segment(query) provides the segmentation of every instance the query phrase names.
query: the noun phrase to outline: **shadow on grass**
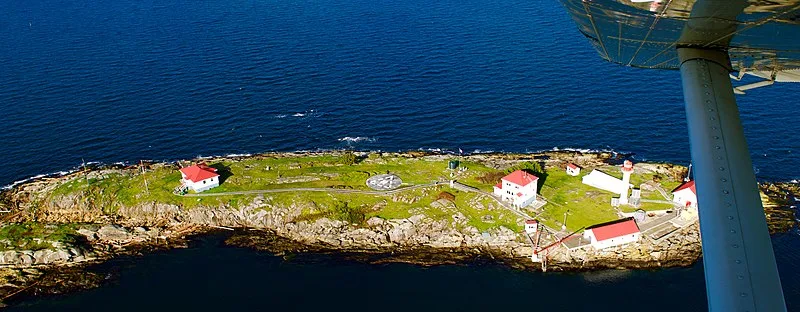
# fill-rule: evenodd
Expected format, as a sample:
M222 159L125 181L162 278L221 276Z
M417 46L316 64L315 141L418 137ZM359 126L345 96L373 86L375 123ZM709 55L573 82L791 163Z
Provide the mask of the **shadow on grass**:
M234 175L230 167L224 165L220 163L215 164L209 165L209 167L217 169L217 173L220 175L219 179L219 183L220 185L224 183L230 177Z

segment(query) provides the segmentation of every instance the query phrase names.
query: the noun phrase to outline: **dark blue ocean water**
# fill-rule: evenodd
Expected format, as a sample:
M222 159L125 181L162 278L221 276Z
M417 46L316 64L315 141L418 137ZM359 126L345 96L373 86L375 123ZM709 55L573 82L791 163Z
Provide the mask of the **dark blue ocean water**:
M197 156L319 149L493 151L525 152L559 148L604 149L635 153L637 158L688 163L689 153L678 72L624 68L601 61L556 1L487 0L399 1L371 0L102 0L94 1L0 1L0 186L34 175L73 168L84 160L103 162L179 159ZM702 267L654 272L611 273L613 283L579 275L540 275L495 268L450 267L424 269L408 266L375 267L356 264L290 264L248 251L207 247L152 256L127 267L134 279L122 279L119 286L41 304L102 310L106 302L91 306L99 297L156 308L188 303L203 311L228 304L250 308L271 307L274 299L283 307L329 307L308 298L358 298L364 301L341 300L341 304L365 309L373 306L412 307L414 303L449 310L483 310L495 307L526 309L538 301L558 311L584 296L600 300L611 297L621 310L639 309L649 297L660 298L657 310L677 306L704 309ZM800 134L796 125L798 85L779 85L751 91L738 99L759 179L775 180L800 179ZM789 304L800 309L798 236L786 235L775 239ZM247 270L228 267L228 261ZM621 304L630 298L636 306Z
M73 168L84 160L107 162L189 158L201 155L346 148L390 150L433 149L475 151L536 151L555 148L608 149L636 153L639 158L687 163L689 156L679 75L677 71L653 71L625 68L601 61L557 1L446 1L212 0L107 0L91 1L0 1L0 126L0 185L37 174ZM738 99L760 178L774 180L800 178L800 135L796 130L798 85L781 85L752 91Z

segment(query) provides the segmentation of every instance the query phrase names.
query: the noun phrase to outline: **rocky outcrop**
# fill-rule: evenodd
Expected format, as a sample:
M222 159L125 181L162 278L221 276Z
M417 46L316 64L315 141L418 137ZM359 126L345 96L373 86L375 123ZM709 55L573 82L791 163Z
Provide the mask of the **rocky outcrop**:
M48 223L96 223L95 227L85 227L78 230L91 244L121 246L135 242L144 242L168 235L187 225L258 229L269 231L300 244L318 245L337 250L363 250L374 251L403 249L490 250L493 257L515 259L528 264L532 250L524 236L502 227L483 232L467 224L467 218L454 209L450 218L434 219L418 214L402 219L385 219L373 217L360 226L323 217L312 219L301 218L302 211L315 208L294 204L286 206L273 205L269 197L260 196L244 207L233 208L226 206L202 206L189 209L165 203L150 202L129 206L113 203L114 212L109 214L107 203L96 203L90 196L79 193L62 196L37 196L48 192L68 178L37 181L25 184L3 194L4 206L15 208L14 221L35 220ZM567 251L563 249L550 255L551 266L566 269L582 269L594 267L642 267L683 264L695 261L700 255L699 234L690 228L676 237L681 237L680 242L672 239L657 243L644 242L601 252L590 250ZM566 160L580 164L589 165L616 161L617 155L606 153L595 154L566 151L539 155L519 154L493 154L469 156L471 161L476 161L499 168L524 160L534 159L549 162L562 163ZM770 198L784 198L786 202L767 212L772 224L782 224L777 229L785 229L794 225L793 211L784 208L799 190L796 186L781 184L762 188ZM36 263L40 257L25 251L15 251L14 255L8 254L9 263ZM78 255L51 250L47 255L40 253L41 258L53 263L60 261L73 261ZM679 174L684 168L668 164L652 164L650 169L665 175ZM442 160L450 156L425 153L399 153L385 156L396 157L423 157L427 159ZM420 199L409 195L396 194L390 199L394 202L413 203ZM101 170L89 173L98 177L112 173L119 174L127 171L114 168L109 172ZM281 153L253 157L297 157L305 154Z
M70 248L68 249L45 249L33 251L29 250L24 250L18 251L12 250L0 252L0 265L23 266L55 264L71 262L77 262L86 260L84 253L81 249L75 248Z

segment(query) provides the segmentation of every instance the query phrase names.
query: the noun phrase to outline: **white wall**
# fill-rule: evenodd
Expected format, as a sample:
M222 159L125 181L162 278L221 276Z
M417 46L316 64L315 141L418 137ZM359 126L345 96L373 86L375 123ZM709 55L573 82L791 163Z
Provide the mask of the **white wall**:
M524 207L531 204L536 201L536 193L538 182L538 180L530 183L524 187L520 187L519 185L511 183L505 180L501 180L502 189L494 188L494 194L500 196L504 200L511 201L514 206L520 207ZM515 196L518 193L523 193L522 197Z
M580 168L576 168L574 169L567 167L566 172L568 175L575 176L579 175L580 171Z
M597 249L603 249L621 245L635 242L639 240L641 233L633 233L635 234L630 234L601 241L597 241L594 235L591 236L592 246Z
M685 189L677 192L673 193L673 201L683 207L687 201L692 202L692 207L697 207L697 200L695 195L689 189Z
M194 182L184 178L184 182L188 187L196 192L201 192L209 189L215 187L219 186L219 177L214 177L196 182Z

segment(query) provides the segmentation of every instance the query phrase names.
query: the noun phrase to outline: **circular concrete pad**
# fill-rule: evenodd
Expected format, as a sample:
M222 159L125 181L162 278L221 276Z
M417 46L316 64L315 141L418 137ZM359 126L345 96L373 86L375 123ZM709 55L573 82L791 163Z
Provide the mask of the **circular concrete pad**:
M381 174L368 178L366 182L367 186L375 190L382 191L390 190L395 189L401 185L402 181L397 175L391 174Z

